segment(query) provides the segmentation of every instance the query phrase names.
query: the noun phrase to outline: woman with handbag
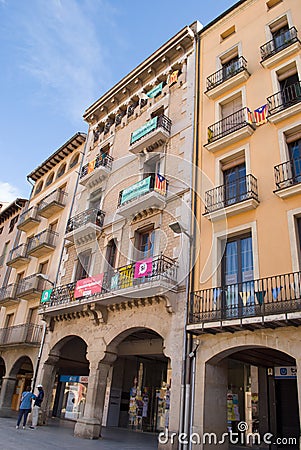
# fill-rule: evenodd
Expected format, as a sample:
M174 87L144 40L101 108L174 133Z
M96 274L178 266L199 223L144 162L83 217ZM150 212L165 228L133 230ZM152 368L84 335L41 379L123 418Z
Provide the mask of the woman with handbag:
M23 416L23 429L25 429L28 415L31 411L31 403L32 399L34 399L37 397L30 391L30 387L29 385L23 393L22 392L21 400L16 428L17 429L18 429L21 422Z

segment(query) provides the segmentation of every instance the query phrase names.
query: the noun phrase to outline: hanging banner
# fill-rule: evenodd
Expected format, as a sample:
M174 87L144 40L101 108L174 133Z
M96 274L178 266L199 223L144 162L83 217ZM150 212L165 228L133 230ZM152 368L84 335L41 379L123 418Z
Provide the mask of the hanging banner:
M49 289L47 290L43 290L41 297L40 302L43 303L50 301L52 290L53 292L53 289Z
M157 116L153 118L146 123L131 134L131 137L130 144L132 144L146 135L152 131L157 128L157 122L158 118Z
M150 275L152 274L152 258L148 258L148 259L136 262L135 265L135 267L134 278L138 278Z
M104 274L100 274L89 278L84 279L77 281L74 293L74 297L77 298L88 296L92 295L96 293L100 293L102 290L102 286Z
M142 195L149 192L150 190L151 176L148 177L142 180L123 190L121 198L120 205L121 206L131 200L141 196Z
M153 98L160 94L162 92L163 86L163 82L161 82L161 83L157 85L146 93L146 94L149 98Z
M95 166L95 161L96 161L95 159L93 160L88 163L88 167L87 172L88 174L92 172L94 170Z
M170 86L177 82L178 80L179 70L176 70L170 74L167 79L167 82L169 85Z
M123 289L124 288L132 287L133 285L133 264L130 264L119 269L119 288Z

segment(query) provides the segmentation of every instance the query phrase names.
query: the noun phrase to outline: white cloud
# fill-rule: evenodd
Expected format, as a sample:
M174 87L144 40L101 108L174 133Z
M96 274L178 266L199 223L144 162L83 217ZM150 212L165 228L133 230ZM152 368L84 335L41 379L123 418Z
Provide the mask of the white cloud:
M34 8L29 10L30 16L18 18L24 31L24 59L22 68L39 82L40 92L35 92L36 97L49 106L77 121L82 115L85 109L100 96L110 82L108 66L105 62L107 51L104 35L101 40L99 30L105 22L109 22L115 14L114 9L103 0L87 0L79 2L75 0L54 0L46 2L34 1ZM94 4L94 14L87 14L87 10L92 10Z
M0 180L0 202L11 202L20 196L18 189L14 186L7 182L1 182Z

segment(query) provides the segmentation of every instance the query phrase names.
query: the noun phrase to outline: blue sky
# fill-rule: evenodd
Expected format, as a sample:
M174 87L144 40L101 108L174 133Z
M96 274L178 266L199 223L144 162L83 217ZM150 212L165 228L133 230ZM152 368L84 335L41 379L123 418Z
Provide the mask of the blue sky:
M10 201L17 196L29 197L30 185L26 179L27 175L77 131L88 131L82 116L86 108L184 26L198 20L205 25L236 2L236 0L180 0L154 0L147 2L134 0L0 0L0 75L1 97L0 146L1 169L0 176L0 201Z

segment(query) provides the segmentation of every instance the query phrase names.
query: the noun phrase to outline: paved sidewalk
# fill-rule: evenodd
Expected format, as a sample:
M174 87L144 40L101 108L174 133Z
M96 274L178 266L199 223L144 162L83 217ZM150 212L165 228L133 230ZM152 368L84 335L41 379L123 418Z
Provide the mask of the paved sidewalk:
M65 421L51 420L47 426L38 427L35 431L28 428L24 429L15 429L16 419L0 418L0 450L54 450L88 450L92 449L105 450L153 450L157 448L157 438L154 434L134 432L116 428L103 429L103 437L98 440L89 440L77 438L73 436L74 423Z

